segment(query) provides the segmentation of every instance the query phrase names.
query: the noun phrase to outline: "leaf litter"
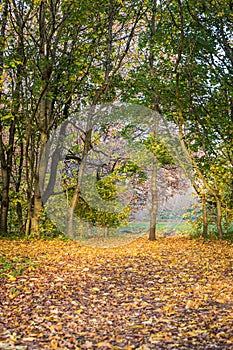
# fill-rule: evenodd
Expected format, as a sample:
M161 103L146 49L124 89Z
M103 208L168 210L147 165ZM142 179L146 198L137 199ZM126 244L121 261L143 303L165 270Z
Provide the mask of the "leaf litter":
M1 278L0 303L0 349L30 350L35 349L137 349L141 350L158 349L233 349L233 247L226 242L214 241L193 240L186 237L159 238L156 242L150 242L144 238L140 238L125 246L108 249L95 249L83 246L74 241L47 240L17 241L1 241L0 253L9 259L25 257L36 263L25 267L22 274L17 276L10 274Z

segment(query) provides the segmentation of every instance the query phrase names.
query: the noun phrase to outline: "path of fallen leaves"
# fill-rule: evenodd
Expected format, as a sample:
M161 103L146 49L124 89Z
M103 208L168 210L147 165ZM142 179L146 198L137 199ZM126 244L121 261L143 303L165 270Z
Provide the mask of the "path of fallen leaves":
M1 241L0 251L5 257L30 257L38 266L29 265L22 275L14 277L10 274L1 279L0 303L0 349L111 349L222 349L233 349L233 247L225 242L206 242L177 237L162 239L151 243L144 239L139 239L127 246L111 249L93 249L81 246L76 242L71 241L63 242L59 240L49 241Z

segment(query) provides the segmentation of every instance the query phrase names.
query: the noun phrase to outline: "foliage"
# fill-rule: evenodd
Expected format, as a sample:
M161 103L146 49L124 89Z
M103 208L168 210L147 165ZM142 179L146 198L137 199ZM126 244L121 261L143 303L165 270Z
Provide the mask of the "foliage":
M58 237L62 237L62 235L61 233L56 227L53 223L48 217L45 211L43 211L41 215L41 218L39 227L40 237L42 237L44 239L53 239Z
M145 146L155 155L158 161L160 166L163 166L167 164L171 165L175 164L174 160L172 156L166 146L163 140L156 139L154 135L150 135L144 142Z
M1 178L0 183L2 188L1 203L0 228L1 234L6 233L11 223L7 222L10 210L14 211L14 216L18 221L14 228L24 228L29 236L31 230L34 234L39 235L39 223L42 207L40 190L38 181L39 161L46 143L52 130L68 118L71 113L76 113L84 106L109 101L113 101L116 96L117 84L122 78L118 72L124 65L138 23L142 16L144 7L143 2L135 0L133 4L113 1L94 3L90 1L72 2L60 1L48 3L41 1L31 2L23 1L18 4L4 0L0 7L1 25L0 30L2 38L0 56L0 98L1 107L0 132ZM11 203L13 192L18 194L17 211ZM122 32L128 32L126 36L122 36ZM23 199L23 208L20 206Z
M96 188L97 193L106 205L113 203L114 207L108 211L99 209L97 202L96 205L90 205L89 201L93 202L93 185L91 181L88 188L86 184L86 193L84 199L81 194L75 208L75 213L78 217L87 221L98 227L112 228L127 224L131 209L130 201L122 209L119 207L121 204L118 199L125 196L125 187L118 186L119 184L123 184L127 181L129 181L136 176L137 178L137 183L142 184L146 179L146 175L138 165L132 161L129 161L117 164L110 174L102 176L98 179L94 185ZM73 196L77 184L78 172L76 171L71 174L70 178L63 173L64 188L70 201ZM86 181L88 183L87 178Z
M197 4L191 0L187 1L164 1L160 3L154 2L156 6L156 14L153 22L154 26L153 37L150 24L153 18L153 4L148 12L147 22L138 39L138 60L140 64L136 65L130 70L126 80L126 90L123 89L122 98L128 100L137 101L153 108L153 96L159 103L160 111L167 120L171 120L175 123L192 167L192 182L201 200L205 194L207 201L215 202L215 226L221 239L231 225L232 199L232 120L233 113L232 94L232 70L233 66L232 43L232 5L225 1L214 1L208 4L201 1ZM222 224L228 222L228 228ZM150 65L153 58L153 66Z
M197 203L187 210L183 217L191 227L192 229L191 236L194 238L198 238L202 236L203 228L203 214L202 210L201 203ZM211 239L217 239L218 237L218 232L216 226L216 212L215 203L213 202L209 202L208 204L207 202L208 220L208 228L209 226L208 234L208 238ZM232 240L233 224L232 218L230 221L226 222L225 219L225 215L223 219L224 230L224 234L223 238Z

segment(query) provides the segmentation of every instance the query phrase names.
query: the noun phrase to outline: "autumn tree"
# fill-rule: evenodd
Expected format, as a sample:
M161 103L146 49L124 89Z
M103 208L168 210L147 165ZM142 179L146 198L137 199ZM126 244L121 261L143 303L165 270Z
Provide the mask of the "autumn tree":
M1 115L0 124L0 145L1 167L1 182L2 189L1 198L0 230L1 234L7 232L7 223L9 204L9 180L11 168L11 160L6 152L3 137L3 121ZM3 70L4 62L4 44L6 36L6 31L7 19L9 8L8 2L5 2L2 7L1 18L1 30L0 65L1 80L0 84L0 92L1 104L2 106L3 94L3 82L4 68ZM12 154L12 144L10 144L8 149L11 149ZM10 143L13 142L9 140Z
M121 3L111 0L106 7L106 2L95 4L91 2L83 2L73 3L60 1L48 3L44 1L28 3L24 2L4 2L1 8L2 14L2 38L6 39L1 51L1 71L3 78L4 101L2 98L3 114L1 120L1 173L3 190L2 201L2 226L5 233L7 228L7 219L10 197L10 186L15 187L18 194L17 204L25 200L24 210L18 206L21 219L25 224L27 235L31 232L38 234L38 227L42 206L39 184L39 166L41 157L51 131L67 118L70 114L78 112L81 106L90 105L95 105L99 102L115 100L117 90L117 82L122 78L118 73L125 63L127 55L136 32L137 25L146 7L139 1ZM11 167L13 161L15 165L13 174ZM85 150L88 150L88 136L87 138Z
M7 133L7 123L11 122L10 131L10 137L5 136L6 140L14 144L16 136L19 139L23 161L23 166L26 170L24 174L27 186L26 190L27 210L26 230L28 234L31 229L38 233L38 221L41 209L41 203L38 180L38 170L40 155L48 138L51 128L57 125L59 120L67 117L67 109L71 101L71 95L77 86L85 76L88 69L88 62L82 62L82 72L77 81L71 78L79 72L80 68L77 58L79 53L76 35L78 30L83 31L82 24L84 19L80 20L81 24L77 26L77 30L74 35L74 30L69 21L75 18L75 10L71 5L51 2L50 5L42 1L38 3L10 3L6 2L5 7L9 9L6 19L6 39L3 54L4 60L2 68L5 79L4 83L5 99L3 103L3 120L6 120L3 133ZM19 187L22 176L22 160L21 165L15 169L18 177L17 187ZM12 182L13 171L9 170L7 176L8 185ZM68 72L66 68L69 61L73 63ZM6 148L8 153L12 151L13 146ZM18 122L18 134L16 135L16 122ZM8 156L10 165L12 156ZM15 148L16 155L19 148ZM4 177L4 164L2 173Z
M219 237L223 238L223 214L226 201L226 190L231 197L231 184L225 186L224 197L221 187L221 179L230 176L232 163L231 142L231 104L232 88L230 83L232 71L232 52L230 34L232 30L232 23L230 19L231 7L225 2L213 2L207 5L202 2L197 6L191 1L177 1L172 3L165 1L160 4L167 15L165 16L160 15L161 24L156 36L157 51L162 63L158 80L159 93L164 115L173 120L179 129L180 141L194 171L193 183L203 203L203 212L207 214L205 205L208 198L215 202L216 212L216 224ZM207 218L204 214L203 234L207 236ZM166 40L162 39L162 34L166 36Z

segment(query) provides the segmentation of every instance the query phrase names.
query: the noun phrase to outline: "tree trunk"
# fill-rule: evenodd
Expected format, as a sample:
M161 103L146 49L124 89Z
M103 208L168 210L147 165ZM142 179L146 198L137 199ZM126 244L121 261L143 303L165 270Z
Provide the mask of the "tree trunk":
M20 135L21 140L20 143L20 156L18 170L18 174L15 186L15 191L17 195L18 200L16 206L16 210L18 218L18 223L19 231L22 232L23 228L23 211L21 203L19 198L20 194L20 190L22 178L23 169L24 155L24 148L22 139L22 135ZM19 130L18 131L19 133Z
M38 237L39 235L39 224L42 211L42 203L40 191L39 181L39 177L37 174L35 182L35 187L34 191L35 191L34 197L33 210L33 215L31 221L31 234L34 236Z
M155 241L156 239L156 230L157 218L158 202L157 183L157 168L158 170L157 160L155 157L153 160L152 176L151 181L151 189L152 205L150 215L150 223L149 240L151 241Z
M68 236L68 237L73 239L74 237L74 209L72 208L67 208L67 220L66 229L66 233Z
M207 210L205 194L203 193L201 196L202 202L203 218L203 229L202 234L203 238L206 238L208 235L208 219Z
M34 196L33 211L33 215L31 221L31 230L33 235L35 236L39 236L39 224L43 206L42 203L41 193L40 186L40 181L44 182L43 181L45 174L45 167L40 168L40 162L46 146L47 140L47 133L45 132L41 132L41 145L39 155L39 160L37 165L36 163L36 170L34 186Z
M1 201L0 218L0 234L7 234L7 222L9 206L9 184L10 184L8 164L4 145L3 136L3 125L0 119L0 163L1 167L2 187L2 193L0 196ZM7 20L9 9L9 1L5 1L2 6L3 6L1 16L1 21L0 32L1 36L0 47L0 76L4 77L3 76L4 68L4 58L5 40L6 36ZM0 99L2 98L3 84L3 78L0 84Z
M30 206L28 209L28 214L25 226L25 233L26 237L29 237L31 232L31 228L32 214L32 210Z
M2 187L1 204L0 223L0 234L3 235L7 234L7 223L8 219L9 203L9 175L7 169L2 167L1 172L2 170Z
M44 175L43 170L41 174L39 167L42 155L46 146L48 138L48 117L50 112L50 108L51 102L48 98L47 95L49 91L49 84L51 72L50 69L50 64L46 55L46 37L45 33L46 29L45 20L45 3L42 1L40 5L39 20L39 34L40 38L39 43L40 46L39 51L41 62L47 60L45 64L42 66L41 73L41 86L42 90L38 107L38 121L40 133L40 146L35 166L34 179L34 193L33 210L33 214L31 220L31 235L39 237L39 223L42 210L42 203L40 187L40 175L43 179Z
M156 239L157 211L158 211L158 194L157 183L158 161L154 155L152 167L151 186L151 199L152 201L150 215L150 222L149 241L155 241ZM154 75L154 52L155 30L156 22L155 18L157 9L157 0L154 0L152 7L152 14L149 25L150 33L150 48L149 63L150 73L153 78ZM158 103L158 100L157 96L153 96L154 104L154 134L155 140L158 136L158 131L159 115L160 111Z
M218 234L220 239L223 239L223 235L222 220L222 216L221 201L218 195L217 197L216 195L215 200L216 198L217 214L217 224Z
M154 154L152 167L151 186L151 198L152 202L150 216L150 225L149 240L152 241L156 240L156 227L157 221L158 201L158 194L157 181L158 165L158 161L155 155ZM155 101L154 110L155 108L154 117L154 134L155 140L158 136L159 116L159 109L157 99L157 97L155 97Z

